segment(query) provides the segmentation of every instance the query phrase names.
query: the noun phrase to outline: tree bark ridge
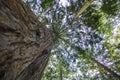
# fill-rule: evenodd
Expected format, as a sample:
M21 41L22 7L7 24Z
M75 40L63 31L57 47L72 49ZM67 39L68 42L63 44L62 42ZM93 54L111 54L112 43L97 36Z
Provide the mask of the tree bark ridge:
M45 50L49 53L54 43L54 33L48 29L41 23L37 20L37 18L29 8L25 6L25 4L20 0L0 0L0 80L12 80L16 79L17 76L18 78L18 80L26 80L26 77L29 76L29 80L34 80L34 78L42 73L47 63L49 56L49 54L48 54L43 55L43 51ZM32 65L36 65L38 67L34 74L30 75L28 70L30 69L30 70L34 67L36 67ZM20 76L24 74L23 73L28 75L25 76ZM43 64L45 65L40 65ZM40 56L42 57L39 57ZM40 70L41 69L43 70Z

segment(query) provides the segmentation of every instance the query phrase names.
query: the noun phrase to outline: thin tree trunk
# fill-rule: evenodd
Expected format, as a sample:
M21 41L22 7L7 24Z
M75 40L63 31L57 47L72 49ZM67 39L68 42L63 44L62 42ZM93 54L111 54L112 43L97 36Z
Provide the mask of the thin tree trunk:
M120 75L115 72L107 67L107 66L104 65L91 56L89 55L86 54L84 49L83 51L81 48L70 43L66 40L62 38L59 38L62 40L66 43L70 45L74 50L75 48L75 50L80 52L80 54L85 55L88 57L88 55L90 59L91 57L92 62L93 61L103 68L105 69L103 70L105 70L111 74L113 76L117 78L120 78Z
M96 64L97 62L98 66L101 66L103 68L113 76L117 78L120 78L120 75L116 73L112 70L98 61L94 58L92 57L90 57L92 61L93 60Z
M63 80L63 76L62 67L62 63L63 62L59 61L59 67L60 73L59 71L60 76L60 80Z
M31 10L27 7L25 5L21 0L0 0L0 80L35 80L36 78L39 80L41 80L42 74L46 65L48 61L51 49L54 43L54 33L48 29L42 24L38 21L36 17Z

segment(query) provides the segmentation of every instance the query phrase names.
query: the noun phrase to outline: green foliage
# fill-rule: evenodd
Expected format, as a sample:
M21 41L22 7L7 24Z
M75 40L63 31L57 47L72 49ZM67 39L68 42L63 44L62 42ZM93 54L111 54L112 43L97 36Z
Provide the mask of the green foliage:
M118 13L120 9L120 1L118 0L103 0L101 10L102 8L102 11L109 15L113 16L117 15L117 11Z
M83 16L82 14L82 19L85 25L86 25L93 28L94 29L98 31L103 34L107 33L105 34L112 34L110 33L111 31L112 29L113 31L113 26L111 22L108 21L111 21L111 18L107 18L108 13L107 15L103 12L101 10L97 10L99 9L98 5L93 5L91 6L90 6L88 10L84 12Z
M112 75L114 74L119 76L118 73L120 73L120 35L120 25L119 27L120 20L119 15L120 17L120 1L118 0L94 0L94 2L78 17L77 18L75 22L73 22L73 19L77 13L88 0L67 0L68 5L70 6L63 6L60 2L59 0L41 0L41 3L39 4L35 2L31 2L28 0L29 2L28 4L31 6L34 4L35 8L31 7L33 10L34 11L35 10L36 15L40 15L38 17L43 18L42 21L50 27L47 28L52 29L56 36L55 43L55 45L51 53L51 57L50 58L49 63L44 73L43 80L61 80L59 79L68 80L116 80L120 79ZM36 8L39 8L37 12L36 9ZM31 0L34 1L38 1L36 0Z
M41 0L42 4L41 3L42 8L46 9L47 8L53 5L54 4L54 0Z
M104 19L103 16L104 14L101 12L97 10L94 9L98 6L97 5L93 5L91 6L90 6L88 10L84 12L83 16L82 14L83 17L82 18L85 24L88 25L94 29L96 29L102 24L100 23L99 23L102 17L102 19Z

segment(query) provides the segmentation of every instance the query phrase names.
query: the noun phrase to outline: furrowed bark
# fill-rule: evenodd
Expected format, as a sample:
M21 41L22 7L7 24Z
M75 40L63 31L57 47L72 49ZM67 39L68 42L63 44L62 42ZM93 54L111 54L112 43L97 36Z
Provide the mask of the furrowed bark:
M39 79L37 80L41 80L41 77L45 67L48 61L51 49L54 43L54 33L48 29L41 23L38 20L31 10L27 7L25 5L21 0L0 0L0 80L34 80L37 78Z

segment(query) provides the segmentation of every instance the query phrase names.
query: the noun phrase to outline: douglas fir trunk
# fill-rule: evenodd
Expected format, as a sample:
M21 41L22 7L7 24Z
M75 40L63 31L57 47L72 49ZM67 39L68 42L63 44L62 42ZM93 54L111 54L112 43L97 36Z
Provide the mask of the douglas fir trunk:
M47 63L50 55L50 51L53 45L54 35L54 33L48 29L38 21L36 17L31 10L27 7L25 5L21 0L0 0L0 80L41 80L41 77Z

